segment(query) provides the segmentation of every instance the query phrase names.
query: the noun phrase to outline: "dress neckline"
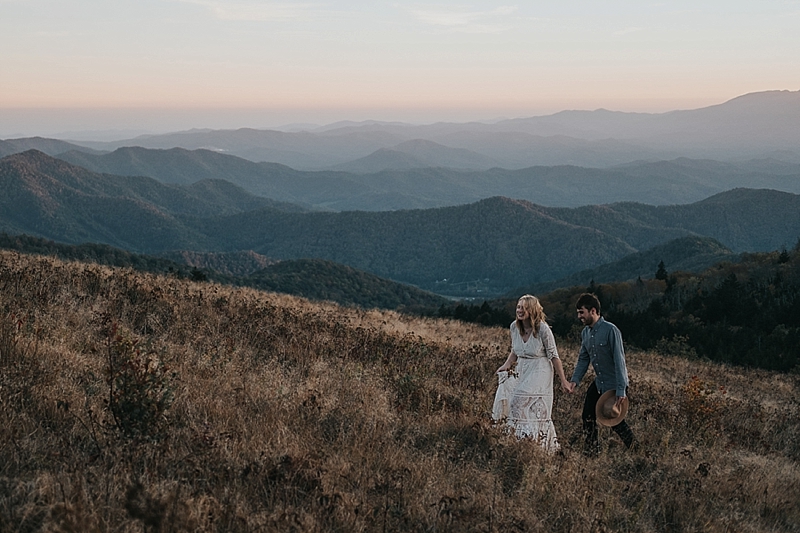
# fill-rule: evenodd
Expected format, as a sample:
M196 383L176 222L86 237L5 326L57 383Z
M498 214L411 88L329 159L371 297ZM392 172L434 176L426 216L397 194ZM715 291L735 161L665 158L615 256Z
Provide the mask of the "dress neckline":
M534 335L533 336L533 331L532 329L528 335L527 341L525 338L525 332L523 331L520 335L521 338L524 344L527 344Z

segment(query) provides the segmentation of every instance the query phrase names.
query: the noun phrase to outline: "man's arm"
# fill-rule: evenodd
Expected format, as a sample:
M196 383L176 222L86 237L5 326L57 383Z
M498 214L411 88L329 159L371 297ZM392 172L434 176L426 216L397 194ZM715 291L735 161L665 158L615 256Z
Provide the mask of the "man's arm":
M581 335L582 340L581 347L574 371L570 381L577 386L587 372L590 361L588 350L586 349L584 339L584 331Z
M615 369L615 373L617 404L621 403L620 398L626 397L626 390L629 384L622 337L619 329L613 325L609 341L611 343L612 353Z

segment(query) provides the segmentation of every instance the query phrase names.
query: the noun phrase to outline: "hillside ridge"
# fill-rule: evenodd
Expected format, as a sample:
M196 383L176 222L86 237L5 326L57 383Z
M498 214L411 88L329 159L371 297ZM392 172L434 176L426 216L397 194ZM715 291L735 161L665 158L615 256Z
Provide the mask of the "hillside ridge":
M33 235L67 243L96 242L150 254L179 250L203 252L233 252L248 250L276 259L321 258L438 293L459 296L497 295L519 286L552 281L688 235L713 237L734 252L773 250L793 245L800 234L800 195L766 190L735 189L693 204L664 206L627 202L570 208L550 208L527 201L495 197L460 206L378 212L307 212L295 206L290 209L220 181L186 187L162 184L149 178L100 175L32 151L0 160L0 179L13 194L1 199L0 230ZM25 185L30 168L22 163L29 160L37 168L53 170L40 176L51 203L43 206L40 188ZM219 183L210 195L209 183Z

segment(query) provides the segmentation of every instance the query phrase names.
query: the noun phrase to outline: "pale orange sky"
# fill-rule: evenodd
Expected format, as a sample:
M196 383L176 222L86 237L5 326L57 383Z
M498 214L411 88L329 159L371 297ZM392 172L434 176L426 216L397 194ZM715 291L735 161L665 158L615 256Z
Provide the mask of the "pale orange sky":
M709 106L749 92L800 87L800 0L658 2L567 0L529 5L476 1L454 3L359 1L285 3L253 0L0 0L0 137L102 129L161 131L192 128L272 127L294 122L325 123L341 120L462 121L540 115L567 109L597 109L655 112Z

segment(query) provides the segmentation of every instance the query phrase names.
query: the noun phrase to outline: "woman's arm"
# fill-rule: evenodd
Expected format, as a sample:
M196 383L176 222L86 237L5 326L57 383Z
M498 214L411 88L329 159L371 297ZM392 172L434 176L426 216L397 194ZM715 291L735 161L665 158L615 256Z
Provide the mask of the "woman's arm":
M556 372L561 381L562 388L568 392L572 392L572 386L570 382L566 379L562 364L560 358L554 356L551 361Z
M570 383L566 378L561 360L559 358L553 333L549 326L545 323L542 323L541 331L542 340L547 356L550 360L557 374L561 381L561 385L566 391L571 392L572 387Z
M547 358L552 360L559 357L554 336L551 329L547 323L541 322L539 335L541 339Z
M502 366L497 369L496 373L503 372L510 370L517 361L517 356L514 352L514 343L515 335L519 335L517 329L516 322L512 322L510 326L511 346L510 352L506 360Z
M513 350L511 350L507 359L502 366L498 368L496 372L502 372L510 370L517 361L517 357Z

